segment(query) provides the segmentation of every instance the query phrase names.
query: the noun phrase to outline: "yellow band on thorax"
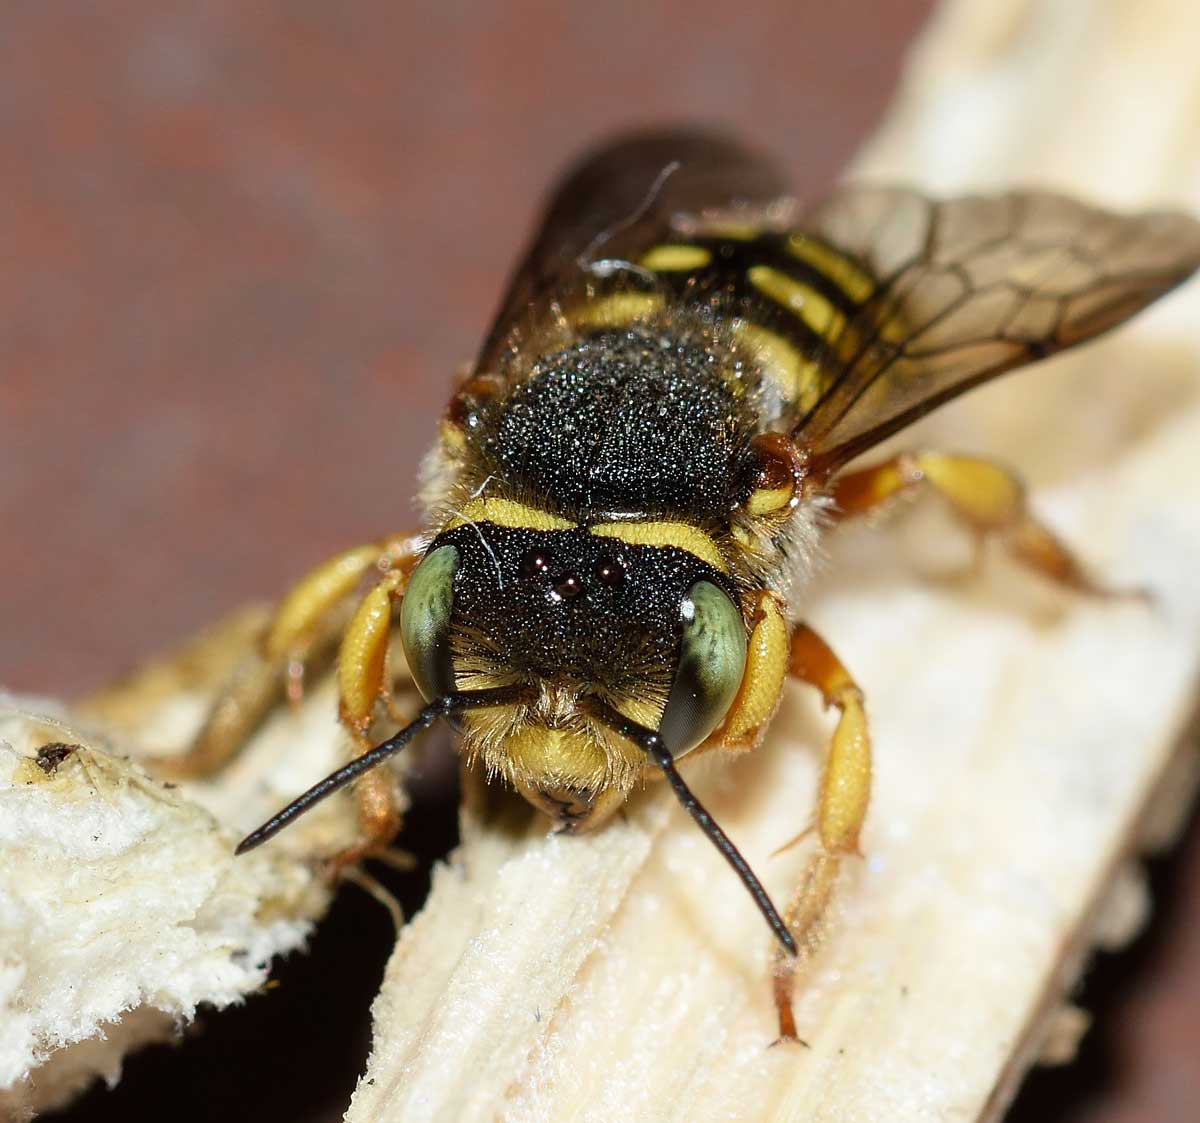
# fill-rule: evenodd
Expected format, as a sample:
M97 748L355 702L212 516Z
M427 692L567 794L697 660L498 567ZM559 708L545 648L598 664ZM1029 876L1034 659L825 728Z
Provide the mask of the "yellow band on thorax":
M729 566L714 540L700 528L690 523L672 520L631 520L592 524L586 528L592 535L616 539L632 546L650 546L673 547L691 554L723 573L729 573ZM539 508L510 499L498 497L475 498L462 507L447 523L444 529L450 530L469 523L484 522L503 527L539 531L566 531L576 529L579 524Z
M446 531L472 522L487 522L502 527L540 531L567 530L574 529L577 524L536 507L501 497L475 498L462 507L446 525Z
M587 528L594 535L613 538L632 546L649 546L674 547L693 555L722 573L729 573L729 566L713 539L697 526L685 522L664 520L648 521L627 521L593 524Z

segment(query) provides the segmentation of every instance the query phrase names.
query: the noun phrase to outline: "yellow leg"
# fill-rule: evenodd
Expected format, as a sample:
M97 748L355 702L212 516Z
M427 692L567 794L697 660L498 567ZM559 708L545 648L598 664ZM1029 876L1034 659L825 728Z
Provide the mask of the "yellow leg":
M995 536L1017 561L1061 585L1092 596L1120 596L1129 594L1106 587L1089 576L1067 547L1028 511L1024 486L1012 473L988 460L928 451L901 454L876 466L845 474L835 479L830 490L836 506L835 518L842 519L870 513L895 497L927 484L947 501L956 515L981 539Z
M391 687L386 665L394 607L399 603L409 574L406 567L390 571L363 597L343 635L338 657L339 719L348 732L360 756L373 746L368 734L380 701L390 703ZM400 828L401 819L394 783L387 769L378 768L366 773L354 783L362 835L360 842L337 855L334 860L335 869L344 868L387 846Z
M205 721L188 752L162 760L157 770L179 777L205 776L219 769L243 745L286 688L289 697L298 701L302 691L304 665L318 652L336 640L340 609L371 567L378 566L392 572L407 573L417 554L417 538L402 534L344 552L315 568L293 587L276 608L254 650L241 663L214 700Z
M818 844L784 916L799 951L795 959L777 950L773 969L774 991L782 1040L797 1039L792 1003L795 974L809 962L821 943L842 860L859 853L859 836L868 807L871 783L871 748L861 690L826 643L806 625L799 625L792 636L788 673L820 690L826 705L839 709L839 720L826 753L814 818Z
M788 667L789 630L783 602L774 594L764 589L753 594L753 606L748 614L752 629L748 644L746 665L741 686L724 721L704 748L717 745L727 749L747 749L753 747L778 707Z

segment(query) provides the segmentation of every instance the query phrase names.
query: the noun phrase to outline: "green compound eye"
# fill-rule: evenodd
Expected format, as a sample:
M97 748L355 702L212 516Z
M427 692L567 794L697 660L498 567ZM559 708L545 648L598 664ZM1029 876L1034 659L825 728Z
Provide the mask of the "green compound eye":
M746 662L747 642L746 628L740 610L723 590L708 581L698 581L688 592L681 605L682 632L679 663L658 730L673 756L679 757L697 746L716 728L727 712L740 686Z
M448 545L433 551L420 562L410 579L403 598L400 615L401 638L407 661L416 686L427 702L455 691L449 634L453 602L453 579L459 563L458 549Z

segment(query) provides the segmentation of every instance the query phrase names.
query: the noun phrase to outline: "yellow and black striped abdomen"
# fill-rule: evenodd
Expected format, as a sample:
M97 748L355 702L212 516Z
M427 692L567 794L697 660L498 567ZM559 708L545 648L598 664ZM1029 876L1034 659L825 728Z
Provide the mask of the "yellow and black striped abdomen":
M683 239L657 244L643 254L637 266L654 273L673 301L688 309L705 306L726 320L736 345L752 355L765 376L773 380L788 412L799 416L809 411L831 384L838 359L853 342L846 326L872 297L875 285L868 271L827 244L803 233L766 231L750 227L728 226Z
M765 431L787 429L826 392L848 337L847 324L874 293L871 277L853 261L813 238L797 233L727 228L654 244L631 260L609 259L561 302L564 323L544 335L516 374L501 369L496 392L473 407L466 437L480 475L503 481L504 493L571 518L589 519L609 512L640 516L679 516L701 525L728 524L731 511L745 503L759 465L749 451L751 440Z

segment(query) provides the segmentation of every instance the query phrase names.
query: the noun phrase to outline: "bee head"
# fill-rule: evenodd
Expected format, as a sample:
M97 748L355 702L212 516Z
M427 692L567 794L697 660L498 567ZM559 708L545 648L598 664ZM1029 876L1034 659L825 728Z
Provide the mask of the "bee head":
M676 759L702 742L722 721L742 683L748 633L731 578L716 565L688 548L687 526L655 535L621 523L548 529L471 520L446 530L433 541L408 584L401 612L402 641L416 685L427 701L461 692L516 687L517 702L465 712L459 719L465 748L565 826L591 826L617 805L649 762L644 752L614 728L622 718L656 732Z
M787 953L796 955L795 939L747 862L689 789L674 762L716 730L734 702L745 672L749 637L734 583L713 540L688 523L616 522L578 526L538 514L536 509L502 501L481 511L509 519L502 523L465 511L433 540L409 579L401 609L400 631L411 673L427 704L407 726L314 785L238 844L238 854L256 847L322 799L393 756L436 721L449 720L461 730L464 751L513 784L527 799L571 832L595 827L620 806L634 782L648 771L657 772L746 886Z

